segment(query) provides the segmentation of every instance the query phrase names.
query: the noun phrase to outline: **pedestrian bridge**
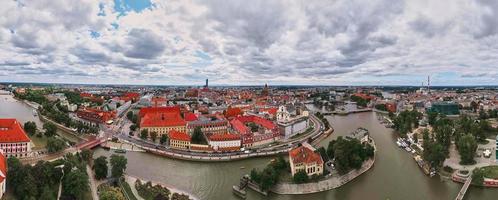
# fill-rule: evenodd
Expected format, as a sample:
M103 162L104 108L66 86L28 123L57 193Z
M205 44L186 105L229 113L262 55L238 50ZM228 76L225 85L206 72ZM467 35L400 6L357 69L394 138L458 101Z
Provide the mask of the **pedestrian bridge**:
M470 174L469 176L465 182L463 186L455 199L456 200L462 200L464 197L472 181L472 177Z

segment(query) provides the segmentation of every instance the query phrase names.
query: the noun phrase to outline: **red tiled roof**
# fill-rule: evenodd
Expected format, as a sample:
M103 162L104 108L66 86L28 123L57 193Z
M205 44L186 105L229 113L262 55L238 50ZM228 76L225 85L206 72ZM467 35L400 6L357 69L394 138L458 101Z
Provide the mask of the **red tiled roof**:
M165 107L149 107L141 108L139 112L139 116L142 117L147 113L156 113L167 112L171 113L171 112L180 114L180 107L178 106L169 106Z
M316 153L314 152L310 149L304 146L301 146L291 150L289 153L290 157L292 160L294 164L301 163L303 163L310 164L315 162L320 165L321 164L323 164L323 161L319 153Z
M99 123L104 123L114 118L116 115L115 111L104 111L99 109L89 108L80 108L77 112L77 116L80 118L91 121Z
M257 116L251 115L247 116L240 116L235 119L237 119L242 122L245 123L252 122L262 126L267 129L271 129L269 130L276 128L276 126L273 122L263 118Z
M15 119L0 119L0 143L6 143L25 142L29 142L30 140L21 126L19 122Z
M170 130L172 131L169 131L168 136L169 134L169 139L175 140L186 141L190 141L191 139L191 138L188 134L174 130Z
M5 178L6 180L7 172L7 165L5 156L1 153L0 154L0 170L3 175L4 176L0 175L0 183L4 182Z
M197 118L196 114L189 112L187 113L185 113L184 116L185 120L189 122L191 121L195 121L198 120L198 116Z
M370 100L374 98L375 97L366 94L360 93L356 93L352 95L355 96L356 96L361 98L365 100Z
M140 127L158 127L177 126L185 126L186 122L182 119L180 115L175 113L148 113L140 119Z
M240 150L240 147L218 147L218 151L236 151Z
M225 141L236 140L240 140L240 136L239 135L231 134L214 134L209 137L209 140L214 141Z
M227 118L234 117L238 116L243 114L243 112L240 108L236 107L229 107L226 111L225 115Z
M80 97L85 98L89 98L93 96L92 94L88 93L80 93Z
M245 134L249 132L249 128L242 123L241 121L237 119L232 119L234 120L230 121L231 124L234 129L240 134Z

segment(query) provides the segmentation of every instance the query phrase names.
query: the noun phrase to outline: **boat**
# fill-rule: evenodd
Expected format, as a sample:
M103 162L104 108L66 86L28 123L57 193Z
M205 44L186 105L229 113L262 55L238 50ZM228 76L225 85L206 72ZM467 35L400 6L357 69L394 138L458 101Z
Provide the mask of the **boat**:
M245 169L245 167L243 166L241 166L240 169Z
M407 152L411 152L413 150L409 147L405 147L405 149Z

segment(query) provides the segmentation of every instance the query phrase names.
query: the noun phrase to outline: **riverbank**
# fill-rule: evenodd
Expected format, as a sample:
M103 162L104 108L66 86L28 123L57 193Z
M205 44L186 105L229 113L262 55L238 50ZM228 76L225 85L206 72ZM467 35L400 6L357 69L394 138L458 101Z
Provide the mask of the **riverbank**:
M136 187L135 186L135 182L139 179L142 183L151 182L153 186L155 185L159 185L168 189L171 193L171 195L174 193L183 194L188 195L190 200L201 200L192 194L179 189L166 184L143 179L144 178L139 178L132 176L129 175L125 175L125 181L129 184L134 195L137 199L141 200L143 199L139 194Z
M301 194L308 194L321 192L330 190L338 188L346 184L364 173L370 169L374 165L375 161L375 155L374 158L368 160L363 163L361 168L357 170L353 170L344 175L338 176L331 176L321 181L309 183L300 184L286 183L279 183L273 187L270 191L277 194L294 194L292 195Z

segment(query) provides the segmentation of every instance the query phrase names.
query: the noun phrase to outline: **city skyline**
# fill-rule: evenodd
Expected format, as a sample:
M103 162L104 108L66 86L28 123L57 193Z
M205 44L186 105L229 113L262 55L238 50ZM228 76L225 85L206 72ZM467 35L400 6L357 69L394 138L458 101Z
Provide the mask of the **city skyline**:
M431 85L438 86L473 85L497 85L498 73L498 3L485 0L440 2L428 1L393 1L389 0L363 1L269 1L256 1L248 3L243 1L130 1L126 0L104 1L88 1L75 3L70 1L6 1L1 3L0 11L6 15L0 21L0 82L66 83L152 85L202 85L207 77L212 85L310 85L401 85L420 86L427 83L427 76L431 76Z

